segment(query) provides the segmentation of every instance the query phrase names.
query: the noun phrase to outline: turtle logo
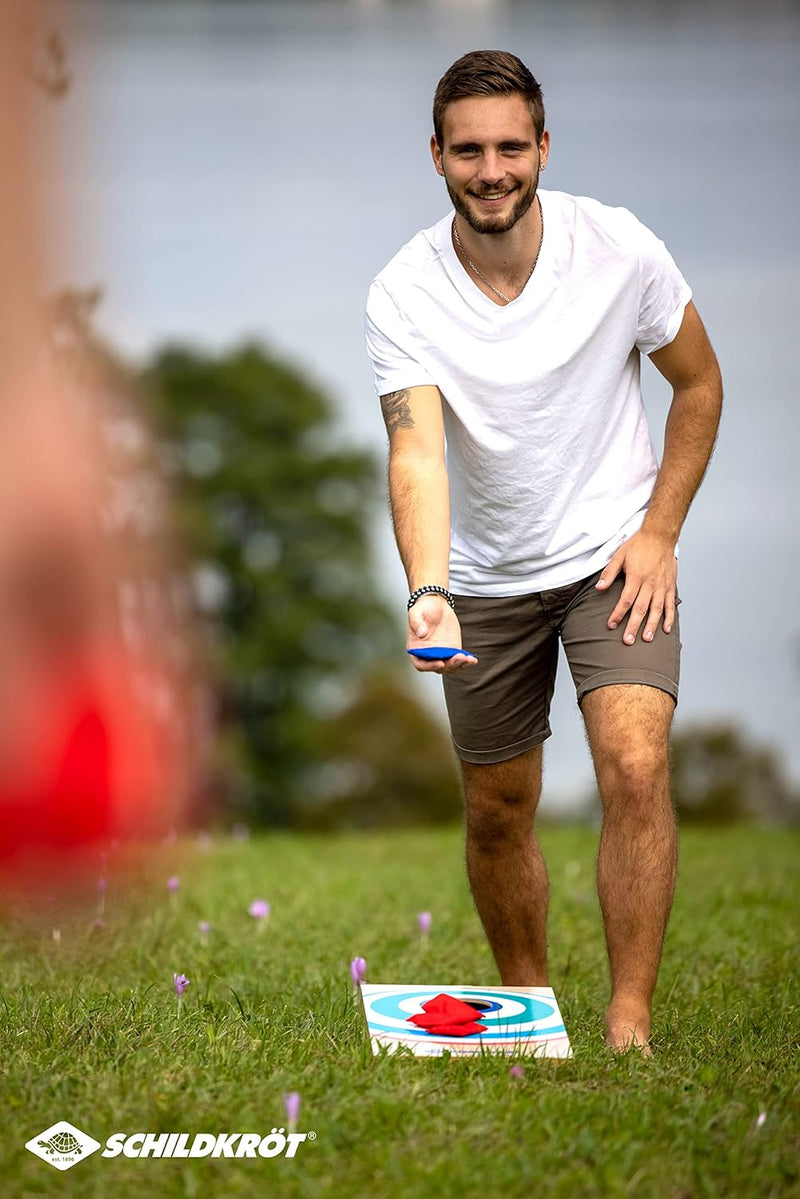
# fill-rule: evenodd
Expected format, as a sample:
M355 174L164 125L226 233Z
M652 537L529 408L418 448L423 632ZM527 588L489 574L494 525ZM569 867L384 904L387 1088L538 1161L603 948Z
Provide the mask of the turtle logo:
M101 1148L101 1144L67 1121L60 1121L26 1143L26 1148L39 1157L61 1171L67 1170L96 1151Z
M57 1154L61 1156L65 1156L69 1154L73 1154L81 1155L82 1151L80 1143L72 1133L63 1131L52 1136L50 1140L38 1140L39 1147L46 1149L51 1156Z

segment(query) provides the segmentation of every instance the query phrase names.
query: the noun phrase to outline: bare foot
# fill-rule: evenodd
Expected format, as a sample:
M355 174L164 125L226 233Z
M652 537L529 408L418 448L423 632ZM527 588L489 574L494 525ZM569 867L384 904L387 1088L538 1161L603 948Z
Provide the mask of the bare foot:
M630 1007L617 1009L611 1006L606 1015L606 1042L614 1052L621 1053L635 1048L644 1057L652 1056L649 1042L650 1024L650 1015L646 1009L638 1011Z

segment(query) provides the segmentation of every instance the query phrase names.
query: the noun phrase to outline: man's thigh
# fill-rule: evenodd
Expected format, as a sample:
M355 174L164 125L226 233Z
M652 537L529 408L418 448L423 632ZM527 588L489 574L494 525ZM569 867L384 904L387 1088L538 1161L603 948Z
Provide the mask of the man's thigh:
M455 751L461 761L481 765L504 762L537 747L550 735L549 710L554 687L558 653L558 624L544 611L539 595L531 594L504 598L455 597L455 606L461 627L464 646L477 656L478 664L443 676L443 685Z
M599 777L604 770L651 773L668 767L669 733L675 708L672 696L660 688L640 684L614 684L596 688L585 695L582 711L593 758Z
M680 667L680 624L677 609L672 631L667 635L660 624L651 642L644 642L639 634L633 646L626 645L622 640L625 629L625 621L613 630L608 628L607 621L616 604L624 586L624 576L619 576L607 590L597 591L595 585L600 576L599 572L586 580L564 615L561 626L561 639L572 675L579 705L585 710L585 698L595 690L619 684L641 685L665 692L672 700L671 711L677 703Z

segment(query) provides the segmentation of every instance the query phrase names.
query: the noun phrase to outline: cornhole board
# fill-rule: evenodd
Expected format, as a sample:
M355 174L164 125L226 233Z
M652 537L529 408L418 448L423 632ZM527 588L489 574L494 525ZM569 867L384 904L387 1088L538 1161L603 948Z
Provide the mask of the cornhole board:
M571 1046L553 990L546 987L491 987L436 985L393 985L361 983L359 989L373 1054L405 1047L416 1057L440 1056L446 1051L455 1056L478 1056L486 1053L504 1055L530 1055L552 1058L568 1058L572 1056ZM409 1017L423 1011L423 1004L442 993L481 1007L476 1013L476 1021L485 1026L486 1031L462 1036L452 1036L433 1034L408 1023Z

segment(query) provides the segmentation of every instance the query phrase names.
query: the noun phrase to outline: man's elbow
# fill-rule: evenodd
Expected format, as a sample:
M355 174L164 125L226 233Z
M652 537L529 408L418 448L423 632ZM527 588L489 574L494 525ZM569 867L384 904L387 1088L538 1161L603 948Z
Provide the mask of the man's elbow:
M400 473L417 473L430 474L439 471L446 471L444 452L436 447L420 445L396 445L390 442L389 455L389 471Z

